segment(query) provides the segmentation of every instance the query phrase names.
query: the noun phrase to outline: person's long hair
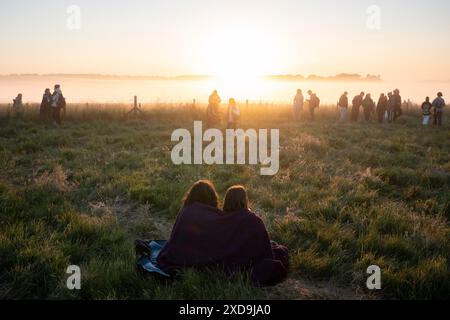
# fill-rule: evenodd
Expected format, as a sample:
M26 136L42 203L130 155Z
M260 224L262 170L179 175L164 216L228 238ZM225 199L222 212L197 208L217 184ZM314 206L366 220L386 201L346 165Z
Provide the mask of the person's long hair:
M183 199L183 208L197 202L203 204L208 205L212 207L218 208L219 204L219 197L216 190L214 185L211 181L207 180L200 180L193 184L189 190L188 190Z
M237 185L238 186L233 186L228 189L225 196L223 208L223 212L232 212L237 211L243 209L249 209L249 203L248 196L246 190L243 186Z

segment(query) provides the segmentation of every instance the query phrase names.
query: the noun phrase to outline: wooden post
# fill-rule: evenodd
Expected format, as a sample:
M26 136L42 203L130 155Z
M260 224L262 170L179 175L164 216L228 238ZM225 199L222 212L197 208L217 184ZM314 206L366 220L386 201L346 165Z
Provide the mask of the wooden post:
M134 96L134 110L138 109L137 108L137 96Z

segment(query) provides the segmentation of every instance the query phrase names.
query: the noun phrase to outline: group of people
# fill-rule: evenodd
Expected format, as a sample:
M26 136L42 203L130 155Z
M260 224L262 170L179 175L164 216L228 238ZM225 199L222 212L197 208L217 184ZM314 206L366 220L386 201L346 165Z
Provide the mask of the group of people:
M320 100L316 93L314 93L310 90L308 90L309 99L305 100L301 89L298 89L296 95L294 99L293 110L293 115L294 121L298 121L300 120L300 116L302 111L305 106L306 105L309 110L311 120L315 120L315 111L320 105Z
M157 257L156 264L158 268L168 275L175 275L178 271L188 268L205 268L218 267L227 272L233 273L239 271L248 272L252 281L258 285L273 285L281 281L286 277L289 261L289 255L287 247L276 243L270 239L263 221L250 209L247 191L243 186L233 186L227 190L222 208L219 207L219 197L212 182L206 180L202 180L195 183L188 191L185 196L169 239Z
M442 126L443 110L445 106L445 99L444 101L442 92L438 92L437 97L432 101L434 102L430 103L430 98L428 97L427 96L421 107L423 116L422 124L426 126L429 124L431 116L433 110L433 124L435 125Z
M399 89L395 89L394 91L387 94L381 93L377 103L372 98L370 93L365 94L363 91L352 99L352 107L350 117L350 122L358 122L360 111L362 107L365 121L370 122L372 114L376 114L379 123L383 123L384 121L395 122L402 114L402 100ZM344 92L340 98L338 103L338 107L340 112L340 122L346 122L348 119L348 111L349 107L348 96L348 92Z
M315 120L315 111L320 105L320 100L318 96L310 90L307 92L310 98L305 101L302 92L299 88L294 100L294 119L299 122L300 118L300 114L306 104L310 114L311 120ZM216 89L209 97L206 114L208 127L216 127L220 125L221 118L220 109L221 99ZM241 111L234 98L230 98L228 102L227 117L227 129L237 129L239 121L241 117Z
M207 112L207 126L211 128L211 127L215 127L219 125L221 120L220 109L221 99L216 89L210 96L208 101ZM240 119L241 113L236 101L234 98L230 98L228 103L227 116L227 129L236 129L238 125Z
M379 123L387 122L391 123L396 121L402 114L402 100L399 89L395 89L394 91L387 94L381 93L377 103L372 98L370 93L362 92L353 98L350 115L350 122L358 122L361 109L362 108L365 122L369 122L373 114L375 114ZM422 105L423 117L423 124L428 125L433 110L434 125L442 125L443 110L445 106L442 92L439 92L431 104L429 96ZM306 103L308 105L311 118L314 121L314 110L319 107L320 99L311 90L307 91L311 98L305 102L302 94L302 90L298 89L293 101L293 117L294 121L299 121L301 113ZM349 106L348 92L344 92L341 96L338 103L338 107L340 114L339 122L348 122Z
M55 84L53 94L49 88L45 89L41 103L39 112L40 114L40 118L44 121L50 121L57 125L61 125L62 121L61 114L62 109L65 113L66 107L66 101L61 89L61 85ZM13 101L13 109L16 114L22 114L23 110L22 94L18 94L18 95Z

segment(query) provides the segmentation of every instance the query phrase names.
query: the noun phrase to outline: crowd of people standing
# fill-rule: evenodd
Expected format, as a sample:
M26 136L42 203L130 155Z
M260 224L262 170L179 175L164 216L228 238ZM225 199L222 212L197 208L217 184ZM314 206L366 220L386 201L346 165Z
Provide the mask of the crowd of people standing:
M368 123L374 115L378 123L388 122L393 123L403 114L402 107L402 100L399 89L395 89L394 91L387 94L381 93L376 104L370 93L361 92L352 99L350 108L348 93L347 91L341 95L337 104L340 116L338 122L355 122L359 121L361 111L362 109L363 119ZM62 121L61 111L66 112L66 100L61 90L61 86L57 84L54 88L53 94L47 87L43 95L40 107L40 116L43 121L48 121L52 122L56 125L61 125ZM293 100L293 119L296 123L301 120L301 115L304 109L308 110L311 122L315 120L315 110L320 107L320 98L312 90L308 90L309 99L305 100L302 90L298 89ZM445 105L442 92L438 92L436 97L432 102L428 96L421 106L423 116L422 121L422 125L428 125L433 118L433 125L442 126L443 112ZM217 91L216 89L209 97L206 115L208 128L220 126L221 118L220 106L222 101ZM230 98L228 102L228 107L226 116L227 128L234 129L238 127L241 116L241 112L239 106L234 98ZM18 94L13 101L13 109L16 114L21 114L23 110L22 94Z
M53 94L49 88L45 89L40 106L39 111L40 116L41 120L51 122L57 125L62 125L62 118L61 114L62 110L65 114L66 106L66 101L61 89L61 85L55 84ZM15 99L13 99L13 109L14 113L20 116L23 112L24 108L22 100L22 94L19 93Z

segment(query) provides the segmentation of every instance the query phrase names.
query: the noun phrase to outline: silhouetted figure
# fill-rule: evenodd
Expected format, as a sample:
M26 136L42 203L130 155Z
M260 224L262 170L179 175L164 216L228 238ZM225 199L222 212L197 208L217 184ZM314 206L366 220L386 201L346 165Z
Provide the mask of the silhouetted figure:
M443 110L445 106L445 101L444 101L442 92L439 92L433 102L432 105L434 109L434 125L442 126L440 125L442 125L443 111Z
M375 104L372 98L370 93L368 93L364 99L362 103L363 110L364 112L364 117L366 122L369 122L370 120L371 115L375 108Z
M293 103L293 118L296 122L300 121L300 116L303 109L304 103L304 97L302 93L302 90L298 89L295 97Z
M432 104L431 104L429 96L428 98L427 96L421 107L423 116L423 120L422 123L425 127L426 126L430 123L429 122L431 115Z
M355 96L353 100L352 101L352 109L351 120L352 122L356 122L358 121L360 108L361 107L365 92L361 92L360 95Z
M17 115L21 115L23 111L23 108L22 95L20 92L14 100L13 98L13 112Z
M220 121L220 112L219 108L220 108L221 99L219 95L218 94L217 90L213 90L215 91L210 95L207 110L207 126L210 127L214 127L219 125Z
M400 91L397 89L395 89L394 92L393 96L394 110L394 117L393 119L394 121L402 115L402 99L400 95Z
M387 106L388 118L388 122L391 123L394 121L395 115L395 103L394 98L392 92L389 92L388 95L388 102Z
M52 101L51 105L52 113L52 118L54 123L60 125L62 124L61 117L61 111L66 105L65 99L61 90L60 85L56 84L54 88L54 91L52 95Z
M338 104L339 109L340 113L340 122L345 122L347 121L348 113L348 92L344 92L342 96L340 98Z
M315 119L315 109L320 107L320 100L315 93L313 93L310 89L308 92L309 96L310 94L309 104L309 108L311 119L313 122Z
M234 98L230 98L229 101L227 113L228 122L227 127L229 129L237 129L238 123L239 120L241 115L240 110Z
M382 93L379 98L377 105L376 110L378 121L379 123L383 123L385 118L385 115L387 111L388 100L384 93Z
M214 268L218 267L229 272L242 271L248 271L253 282L260 285L270 285L279 282L287 275L288 256L287 247L274 246L271 242L263 221L257 215L250 211L246 203L236 203L235 198L243 193L226 195L227 201L226 207L232 211L223 212L218 206L219 200L214 185L208 181L199 181L192 186L185 197L168 241L156 259L157 267L169 275L174 275L180 270L190 268ZM237 190L235 186L233 190Z
M40 107L40 118L45 121L50 119L52 110L51 108L52 100L52 95L50 89L46 88L48 89L45 89Z

